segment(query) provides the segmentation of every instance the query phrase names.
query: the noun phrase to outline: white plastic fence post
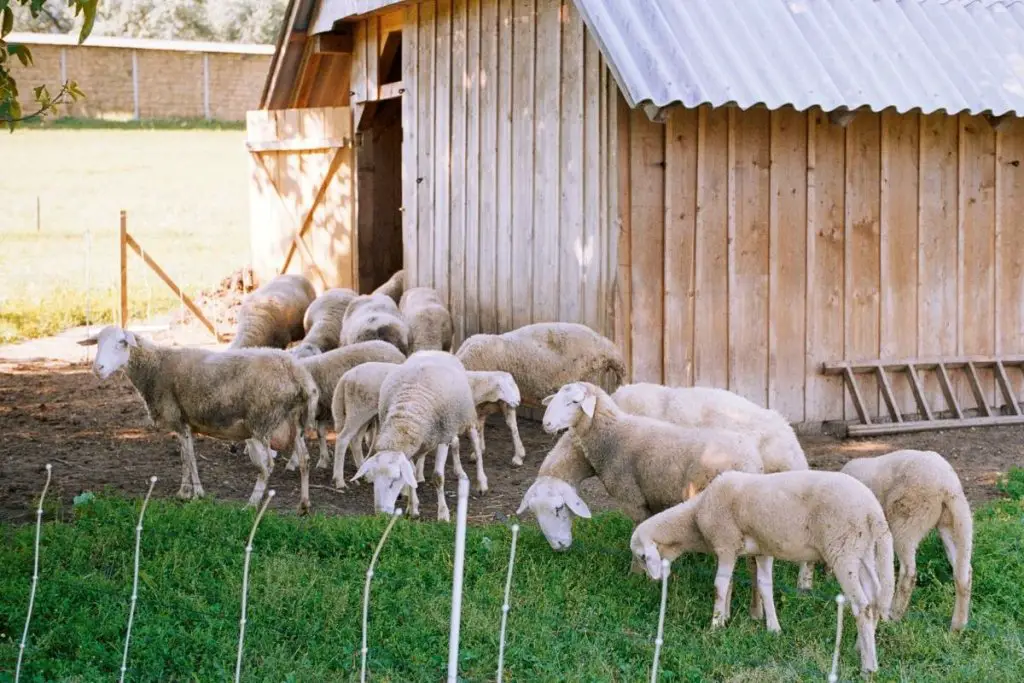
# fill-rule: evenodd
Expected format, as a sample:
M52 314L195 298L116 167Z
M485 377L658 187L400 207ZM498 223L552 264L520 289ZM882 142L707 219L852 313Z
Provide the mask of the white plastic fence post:
M252 543L259 523L270 502L276 494L275 489L270 489L255 519L246 545L243 575L240 628L234 683L240 680L244 636L245 632L248 582L248 575L252 550Z
M664 621L666 610L668 580L670 571L670 562L666 559L662 559L662 589L657 632L655 643L655 649L651 675L651 683L656 683L661 648L663 644L663 639Z
M508 569L506 580L502 609L501 624L499 640L499 648L497 678L498 683L501 683L503 674L503 666L507 617L510 608L509 598L513 571L517 539L520 528L518 524L513 524L511 528L512 532L512 538Z
M39 575L38 572L39 548L44 499L51 480L52 465L48 462L45 467L46 471L46 480L39 501L39 505L37 509L37 520L34 550L33 574L28 609L22 638L20 643L15 675L15 683L20 680L20 672L24 651L26 646L29 627Z
M463 473L459 478L458 485L458 497L455 554L453 572L452 605L451 610L450 625L448 671L447 679L448 683L456 683L457 676L460 628L461 620L461 605L465 547L466 521L469 487L469 478Z
M368 617L370 586L374 571L374 567L386 539L394 525L401 516L403 512L401 508L396 508L392 518L386 527L372 557L371 562L367 571L364 585L363 600L362 627L361 668L360 679L361 683L365 683L368 648L367 643Z
M140 546L143 518L154 487L157 480L157 476L151 476L150 485L141 507L138 523L135 529L135 553L133 583L129 613L121 668L120 682L123 683L127 667L127 661L131 631L138 595L137 589L138 583Z
M845 600L845 596L841 593L836 596L835 600L837 604L837 628L834 652L831 672L828 677L829 683L836 683L838 680L838 664L842 631L843 612Z

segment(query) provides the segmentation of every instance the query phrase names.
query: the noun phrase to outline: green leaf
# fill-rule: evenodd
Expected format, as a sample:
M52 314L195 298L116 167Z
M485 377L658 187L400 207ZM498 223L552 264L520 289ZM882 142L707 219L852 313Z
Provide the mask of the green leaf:
M2 28L0 28L0 36L5 36L11 32L13 28L13 21L14 19L13 12L10 7L4 7L2 14Z
M31 53L28 47L22 44L8 44L7 49L8 53L17 57L23 66L27 67L31 65L33 61Z
M98 0L86 0L77 6L81 8L84 18L83 25L80 32L78 41L80 44L88 37L92 30L95 20L97 5ZM76 7L76 17L78 12Z
M74 496L73 501L73 506L77 506L89 503L91 501L95 498L95 494L90 491L86 491L78 495Z

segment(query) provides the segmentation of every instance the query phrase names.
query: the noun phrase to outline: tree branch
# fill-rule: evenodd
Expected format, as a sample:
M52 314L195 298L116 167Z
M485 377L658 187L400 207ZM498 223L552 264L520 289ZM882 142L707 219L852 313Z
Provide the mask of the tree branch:
M38 117L52 107L62 103L65 95L69 94L69 84L65 83L55 97L50 100L48 104L42 107L35 112L31 114L17 118L0 118L0 121L8 124L26 121Z

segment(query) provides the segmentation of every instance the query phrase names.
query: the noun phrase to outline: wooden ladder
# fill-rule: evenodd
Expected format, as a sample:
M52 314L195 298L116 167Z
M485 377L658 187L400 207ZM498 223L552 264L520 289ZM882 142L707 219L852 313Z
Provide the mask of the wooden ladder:
M852 436L867 436L916 432L939 429L1018 424L1024 423L1024 416L1006 371L1007 367L1024 368L1024 355L1018 356L926 358L907 360L840 361L823 363L822 373L829 375L842 375L861 423L848 426L848 434ZM879 422L872 419L867 410L857 377L866 374L874 375L890 417L890 422ZM892 372L905 372L918 410L918 419L908 420L899 410L890 379ZM920 372L934 370L946 403L949 418L938 418L927 402ZM966 375L975 400L977 416L968 418L956 398L950 375L950 370L960 370ZM999 414L1000 409L989 405L978 374L978 369L992 369L996 384L1006 404L1001 408L1007 414Z

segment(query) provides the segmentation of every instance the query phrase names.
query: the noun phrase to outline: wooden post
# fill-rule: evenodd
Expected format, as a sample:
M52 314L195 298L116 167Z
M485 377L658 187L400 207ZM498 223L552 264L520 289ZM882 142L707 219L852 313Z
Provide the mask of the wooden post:
M126 210L120 210L120 228L119 239L120 261L120 324L122 328L126 328L128 317L127 272L127 225Z

